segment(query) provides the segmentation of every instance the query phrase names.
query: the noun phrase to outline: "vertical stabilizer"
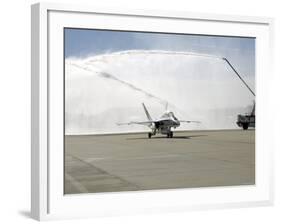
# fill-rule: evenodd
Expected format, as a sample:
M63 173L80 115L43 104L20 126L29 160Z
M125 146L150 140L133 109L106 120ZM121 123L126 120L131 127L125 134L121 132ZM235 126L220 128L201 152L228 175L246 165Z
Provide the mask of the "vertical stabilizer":
M144 103L142 103L144 110L149 121L153 120L152 119Z

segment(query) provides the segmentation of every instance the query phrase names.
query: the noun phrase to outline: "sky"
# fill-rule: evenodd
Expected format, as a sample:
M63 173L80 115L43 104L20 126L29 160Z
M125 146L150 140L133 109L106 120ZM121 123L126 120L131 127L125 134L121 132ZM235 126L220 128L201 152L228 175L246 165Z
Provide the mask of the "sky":
M65 28L65 58L84 58L91 56L121 51L132 50L156 50L179 51L195 52L198 53L215 55L221 57L226 57L244 77L254 77L255 73L255 38L236 37L216 36L195 35L185 34L152 33L138 32L114 31L86 29L79 29Z

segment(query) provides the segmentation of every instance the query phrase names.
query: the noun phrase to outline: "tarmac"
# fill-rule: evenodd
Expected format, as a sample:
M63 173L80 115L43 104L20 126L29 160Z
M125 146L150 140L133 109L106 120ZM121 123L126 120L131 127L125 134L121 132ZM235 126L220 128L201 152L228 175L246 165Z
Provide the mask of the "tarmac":
M146 190L188 188L251 185L255 185L255 130L221 130L219 131L196 131L174 132L174 138L166 138L165 136L157 135L148 140L147 133L129 134L99 135L65 135L65 170L64 193L68 194Z

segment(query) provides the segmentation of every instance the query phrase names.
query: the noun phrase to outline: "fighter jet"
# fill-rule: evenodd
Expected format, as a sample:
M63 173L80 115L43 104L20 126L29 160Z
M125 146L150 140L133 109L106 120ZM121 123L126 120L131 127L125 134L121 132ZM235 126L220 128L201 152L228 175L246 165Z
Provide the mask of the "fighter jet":
M119 123L116 125L130 125L135 124L148 126L151 130L152 131L148 133L148 138L150 138L157 133L159 133L163 135L167 135L167 138L173 138L173 133L172 128L177 129L175 128L179 127L181 122L192 123L200 123L199 121L179 120L175 117L174 113L170 111L168 111L168 103L166 106L166 110L164 114L158 119L154 120L149 113L144 103L142 103L146 116L148 120L146 121L132 121L128 123Z

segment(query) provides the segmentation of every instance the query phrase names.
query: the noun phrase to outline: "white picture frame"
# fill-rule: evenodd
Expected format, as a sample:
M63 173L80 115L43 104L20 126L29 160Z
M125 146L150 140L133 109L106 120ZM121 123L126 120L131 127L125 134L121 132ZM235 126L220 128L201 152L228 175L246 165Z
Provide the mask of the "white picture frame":
M273 163L272 140L269 132L272 121L270 114L271 108L267 107L269 98L272 73L271 67L273 42L273 19L269 18L178 12L110 9L98 9L94 7L73 5L39 3L32 6L32 134L31 205L31 214L34 219L42 220L69 218L93 217L158 212L168 212L215 208L240 207L271 205L273 201ZM63 104L63 40L62 35L64 27L97 28L123 30L160 31L216 35L249 36L256 38L256 87L257 103L256 112L257 116L256 143L256 182L255 186L189 189L112 193L84 194L67 196L63 194Z

